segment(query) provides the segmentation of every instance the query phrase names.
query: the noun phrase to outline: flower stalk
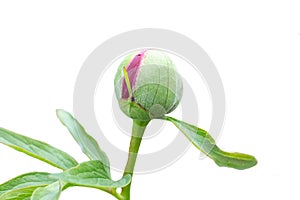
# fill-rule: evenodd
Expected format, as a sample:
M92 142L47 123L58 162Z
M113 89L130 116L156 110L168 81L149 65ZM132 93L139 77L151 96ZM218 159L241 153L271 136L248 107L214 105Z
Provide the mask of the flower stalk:
M132 178L136 161L138 154L139 149L142 139L144 132L149 121L145 121L133 120L132 134L129 149L128 158L126 166L124 172L123 177L129 174ZM123 188L122 189L121 196L125 197L124 198L124 200L130 200L130 195L131 183L128 184L128 185Z

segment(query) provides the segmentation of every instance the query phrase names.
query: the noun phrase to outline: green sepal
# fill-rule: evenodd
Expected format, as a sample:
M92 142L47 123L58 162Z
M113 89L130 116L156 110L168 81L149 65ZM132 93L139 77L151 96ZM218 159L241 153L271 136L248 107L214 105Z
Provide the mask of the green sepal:
M121 110L129 117L133 119L136 119L142 121L147 121L151 120L151 119L148 112L141 106L134 102L135 101L129 100L125 100L121 99L120 101L119 99L119 105Z

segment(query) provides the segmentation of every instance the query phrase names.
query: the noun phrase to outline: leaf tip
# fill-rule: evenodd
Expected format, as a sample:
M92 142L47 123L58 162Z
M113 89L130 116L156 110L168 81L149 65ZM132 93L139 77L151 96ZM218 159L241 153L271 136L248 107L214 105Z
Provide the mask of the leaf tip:
M59 115L62 113L64 113L66 112L62 109L56 109L56 114Z
M66 117L72 116L70 113L62 109L56 109L56 115L59 119L59 120L63 122L63 119Z

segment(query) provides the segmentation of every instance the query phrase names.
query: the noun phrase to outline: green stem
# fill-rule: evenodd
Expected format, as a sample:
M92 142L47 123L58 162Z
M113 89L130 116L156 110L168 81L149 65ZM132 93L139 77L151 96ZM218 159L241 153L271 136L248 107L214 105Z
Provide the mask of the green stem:
M145 121L133 120L132 135L130 143L128 158L128 159L124 172L123 176L130 174L132 177L133 175L134 168L138 154L139 149L142 139L144 132L149 121ZM131 183L123 188L122 189L121 196L125 197L124 198L124 200L130 200L130 195Z

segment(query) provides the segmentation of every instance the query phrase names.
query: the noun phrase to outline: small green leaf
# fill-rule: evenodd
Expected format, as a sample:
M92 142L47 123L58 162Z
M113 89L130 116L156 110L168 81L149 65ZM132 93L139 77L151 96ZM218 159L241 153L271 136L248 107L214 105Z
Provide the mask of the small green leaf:
M26 154L36 158L56 167L64 170L75 166L78 164L75 159L66 153L46 143L21 135L5 129L4 128L0 128L0 143L6 145Z
M106 173L110 176L110 165L109 160L106 154L100 148L98 144L95 139L88 134L80 123L69 113L63 110L58 109L56 113L57 113L57 116L64 125L65 126L66 126L73 137L79 145L84 153L92 160L99 160L105 165L105 169Z
M47 186L38 188L34 191L32 195L31 200L58 200L61 193L61 185L59 181L57 181Z
M245 154L239 153L231 153L222 151L219 147L216 146L215 141L206 131L197 127L171 117L164 117L164 119L169 121L173 123L193 144L195 146L201 151L216 162L216 164L222 167L229 167L242 170L255 166L257 164L257 160L253 156Z
M38 186L33 186L29 187L21 188L18 189L9 191L0 195L0 200L30 200L31 196L34 191Z
M117 181L113 181L107 173L104 166L101 161L94 160L82 163L77 166L58 174L53 175L57 177L68 186L82 186L96 188L100 189L111 188L123 187L129 184L131 180L131 176L125 176L121 179Z
M0 195L8 191L27 187L32 186L40 187L43 186L50 184L58 180L56 179L58 178L51 177L51 174L42 172L31 172L33 173L29 173L21 175L10 180L0 185Z

